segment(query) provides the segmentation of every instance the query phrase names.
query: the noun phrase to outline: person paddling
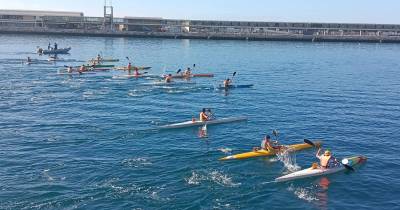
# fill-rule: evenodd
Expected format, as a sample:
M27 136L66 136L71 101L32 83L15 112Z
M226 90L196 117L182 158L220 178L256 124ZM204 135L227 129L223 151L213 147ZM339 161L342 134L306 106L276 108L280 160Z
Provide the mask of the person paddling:
M191 73L191 69L189 68L187 68L184 73L183 76L188 77L190 77Z
M32 62L32 59L29 57L27 57L27 62L30 63Z
M226 81L225 79L223 83L225 88L228 88L231 84L232 82L229 77L228 79L227 77Z
M86 69L85 65L81 65L78 72L81 73L85 72L86 70Z
M172 74L168 74L165 78L165 82L167 83L171 83L172 81Z
M261 147L256 147L252 149L255 151L262 150L266 150L272 152L276 153L275 152L276 149L279 149L278 141L271 142L271 137L268 135L266 135L262 141L261 143Z
M72 73L73 72L73 68L70 66L68 66L67 69L67 73Z
M338 160L332 156L332 154L330 150L325 150L324 154L320 155L321 149L321 147L319 147L317 153L316 152L316 156L320 161L320 167L325 169L334 167L338 164L339 164Z
M101 58L100 54L97 54L96 61L97 59L97 63L100 63L101 62Z
M205 107L204 109L203 107L202 112L200 112L199 116L199 120L203 122L211 120L209 119L211 118L207 115Z
M139 68L135 66L134 68L133 66L134 70L134 74L135 76L139 76L140 75L139 70Z

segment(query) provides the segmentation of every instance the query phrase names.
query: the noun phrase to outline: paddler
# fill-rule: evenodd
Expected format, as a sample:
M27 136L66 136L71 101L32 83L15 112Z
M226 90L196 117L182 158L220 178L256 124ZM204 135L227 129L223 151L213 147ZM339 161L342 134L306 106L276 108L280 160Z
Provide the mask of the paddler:
M199 115L199 120L203 122L211 120L209 119L211 118L207 115L206 110L207 109L203 108L201 113Z
M321 149L321 147L319 147L318 152L317 150L316 156L320 161L320 167L325 169L334 167L339 163L336 158L333 157L331 151L329 150L325 150L324 154L320 155Z
M183 76L188 77L190 77L191 73L191 69L189 68L187 68L184 73Z
M135 76L139 76L140 75L139 70L139 68L135 66L134 69L134 74Z
M99 53L96 58L98 64L99 63L100 63L102 59Z
M67 67L67 72L70 73L74 72L73 71L73 68L70 66Z
M230 78L226 78L228 79L224 80L223 84L225 88L226 88L230 87L228 86L231 85L232 82Z
M30 57L27 57L27 62L29 63L33 62L32 61Z
M255 151L257 151L261 149L261 150L265 150L270 151L275 153L275 150L278 149L279 149L278 141L271 142L271 137L268 135L266 135L262 141L261 143L261 147L256 147L252 149Z
M127 66L127 70L130 71L132 67L131 62L129 62Z
M169 75L165 77L165 82L167 83L171 83L172 81L172 74L167 74Z
M85 65L82 64L80 67L78 72L81 73L86 71L86 69Z

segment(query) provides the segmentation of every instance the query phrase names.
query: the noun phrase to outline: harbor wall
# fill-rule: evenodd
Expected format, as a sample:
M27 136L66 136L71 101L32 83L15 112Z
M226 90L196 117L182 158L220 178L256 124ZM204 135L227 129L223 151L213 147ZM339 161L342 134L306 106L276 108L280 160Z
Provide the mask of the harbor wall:
M268 41L295 41L318 42L361 42L384 43L400 43L400 36L373 36L371 35L367 36L363 35L359 36L351 35L317 35L291 34L245 33L221 33L177 32L152 32L130 31L109 31L95 30L73 29L57 29L35 28L9 27L0 27L0 34L34 34L57 35L86 36L109 37L140 37L182 39L200 39L223 40L245 40Z

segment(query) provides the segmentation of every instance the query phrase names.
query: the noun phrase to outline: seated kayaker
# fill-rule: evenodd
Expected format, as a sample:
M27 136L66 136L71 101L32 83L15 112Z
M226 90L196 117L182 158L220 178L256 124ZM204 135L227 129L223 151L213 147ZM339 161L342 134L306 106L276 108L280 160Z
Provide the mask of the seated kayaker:
M28 63L32 62L31 58L29 57L27 57L27 61Z
M224 80L223 84L225 88L229 87L230 84L231 86L232 81L228 78L225 80Z
M102 59L99 53L96 58L98 64L99 63L100 63Z
M129 62L127 66L127 70L130 71L132 67L131 63Z
M277 149L279 149L278 143L277 141L271 142L271 139L269 135L266 135L262 141L261 143L261 147L257 147L253 148L254 151L263 150L265 150L273 152Z
M172 81L172 74L168 74L165 78L165 82L167 83L171 83Z
M78 72L81 73L86 71L86 69L85 65L81 65Z
M67 72L70 73L74 72L73 71L73 68L70 66L67 67Z
M186 69L183 75L183 76L188 77L191 75L191 69L189 68L187 68L187 71Z
M207 109L203 108L201 113L199 115L199 120L203 122L206 121L210 120L210 117L207 115L206 110Z
M134 69L134 74L135 76L139 76L140 75L139 70L139 68L137 67L133 67Z
M330 150L327 150L323 153L325 154L320 155L321 149L322 148L319 148L316 154L316 156L320 161L320 167L323 168L331 168L337 166L338 162L339 163L332 155Z

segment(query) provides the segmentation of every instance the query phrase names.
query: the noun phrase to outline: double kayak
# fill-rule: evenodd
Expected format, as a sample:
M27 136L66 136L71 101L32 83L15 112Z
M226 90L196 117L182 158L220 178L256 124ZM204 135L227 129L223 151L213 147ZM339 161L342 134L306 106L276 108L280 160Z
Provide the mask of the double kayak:
M247 85L229 85L228 87L222 86L224 85L220 85L216 88L219 89L228 89L243 88L250 88L254 86L253 84L249 84Z
M235 160L252 158L259 157L273 156L280 152L286 151L291 152L293 152L311 148L313 147L312 145L305 143L300 143L302 144L298 144L286 145L280 146L273 151L266 150L262 149L260 150L243 153L234 155L231 155L220 159L221 161L228 160ZM314 143L317 145L321 145L323 143L319 141L318 141Z
M366 161L367 159L366 157L362 156L353 156L355 157L343 158L342 163L335 167L329 168L319 168L321 167L314 168L312 167L292 173L279 177L274 180L277 182L282 182L289 181L306 178L320 176L327 175L335 173L346 170L346 167L342 164L346 164L348 166L352 167L360 164Z
M197 126L209 125L218 124L230 123L243 121L247 121L248 118L246 117L232 117L228 118L221 118L208 121L198 121L200 120L192 121L188 121L180 123L171 124L163 126L160 126L159 129L173 129L190 127Z
M68 54L71 49L71 47L67 47L69 48L61 48L57 49L45 50L41 48L38 49L37 53L40 54Z
M182 75L180 74L172 75L172 78L183 79L187 78L202 77L214 77L214 74L209 74L206 73L202 74L198 74ZM163 75L163 77L167 77L167 75Z

